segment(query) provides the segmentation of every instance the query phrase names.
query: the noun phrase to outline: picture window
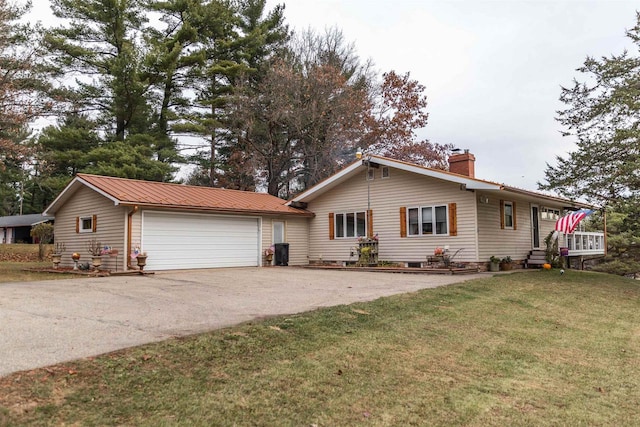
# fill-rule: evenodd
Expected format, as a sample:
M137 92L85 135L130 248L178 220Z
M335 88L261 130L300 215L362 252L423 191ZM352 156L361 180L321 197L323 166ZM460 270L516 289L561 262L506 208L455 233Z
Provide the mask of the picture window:
M411 236L448 235L448 219L447 206L429 206L427 207L416 207L407 209L407 213L408 235Z
M359 212L339 213L335 215L335 238L364 237L367 229L366 224L366 212L361 211Z

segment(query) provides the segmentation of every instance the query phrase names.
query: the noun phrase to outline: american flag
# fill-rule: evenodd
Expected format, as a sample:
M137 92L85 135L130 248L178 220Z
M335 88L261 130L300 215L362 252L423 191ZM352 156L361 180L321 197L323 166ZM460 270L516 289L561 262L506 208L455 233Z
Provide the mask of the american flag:
M586 209L582 209L577 211L572 212L558 219L555 226L555 230L567 234L573 233L580 221L593 212L594 211Z

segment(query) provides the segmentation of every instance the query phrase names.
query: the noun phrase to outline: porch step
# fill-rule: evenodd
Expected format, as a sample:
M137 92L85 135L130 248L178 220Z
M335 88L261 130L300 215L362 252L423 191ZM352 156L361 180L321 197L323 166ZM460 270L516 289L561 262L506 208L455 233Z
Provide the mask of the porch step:
M541 266L547 263L546 258L546 254L544 250L531 250L527 258L527 266Z

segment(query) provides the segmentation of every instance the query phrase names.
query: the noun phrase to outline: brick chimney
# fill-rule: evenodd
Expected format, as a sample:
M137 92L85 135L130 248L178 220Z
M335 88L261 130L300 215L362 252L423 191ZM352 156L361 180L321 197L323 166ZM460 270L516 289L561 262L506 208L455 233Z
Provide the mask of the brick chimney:
M454 154L450 156L448 160L449 164L449 171L454 173L467 176L473 178L475 177L475 156L470 153L468 149L465 149L463 154Z

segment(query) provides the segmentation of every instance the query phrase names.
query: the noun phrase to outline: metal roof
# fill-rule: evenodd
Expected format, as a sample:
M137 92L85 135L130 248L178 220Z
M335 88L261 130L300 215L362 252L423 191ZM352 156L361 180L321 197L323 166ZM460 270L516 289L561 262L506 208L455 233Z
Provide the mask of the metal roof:
M224 189L128 179L79 173L46 210L45 213L54 213L80 187L87 186L112 201L116 205L121 205L166 208L188 210L203 210L220 212L258 214L275 214L313 216L310 212L286 206L286 200L264 193Z

